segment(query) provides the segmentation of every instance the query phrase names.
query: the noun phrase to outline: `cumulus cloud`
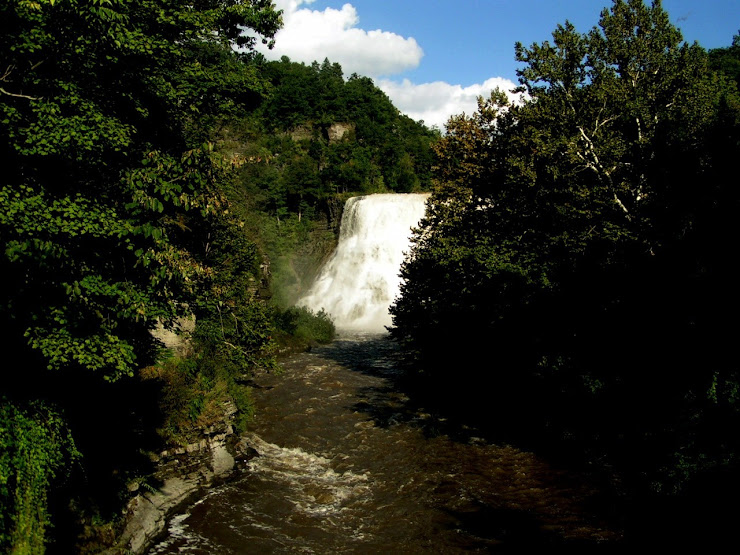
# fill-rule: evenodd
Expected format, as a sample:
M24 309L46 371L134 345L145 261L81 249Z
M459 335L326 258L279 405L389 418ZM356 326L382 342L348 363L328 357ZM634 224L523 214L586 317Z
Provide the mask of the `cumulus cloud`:
M294 61L309 63L326 59L341 65L346 75L353 73L374 77L392 75L417 67L423 55L423 51L414 38L405 38L394 33L380 30L365 30L358 27L360 20L355 7L348 3L343 5L341 9L327 8L321 11L300 6L312 3L314 0L277 0L277 7L284 10L284 25L275 38L275 46L271 51L261 45L257 48L269 59L280 59L284 54Z
M277 7L283 10L284 27L275 36L275 46L271 51L261 44L256 47L269 59L276 60L285 55L292 60L309 64L326 58L341 65L346 76L355 73L372 77L399 110L415 120L423 120L429 126L435 125L442 129L450 116L462 113L472 114L477 108L477 96L488 96L496 86L508 92L516 86L512 81L497 77L469 86L455 85L440 81L429 83L415 84L407 79L399 82L388 78L418 67L423 55L422 49L413 37L405 38L397 34L380 30L365 30L360 27L360 20L356 8L348 2L341 9L327 8L322 11L309 8L315 0L276 0Z
M510 80L499 77L492 77L480 84L475 84L468 86L454 85L440 81L429 83L415 84L406 79L400 82L387 79L382 79L376 83L389 97L397 108L402 112L415 120L423 120L429 126L435 125L442 130L450 116L463 113L470 115L477 109L477 98L481 96L485 97L489 96L491 91L497 87L507 92L509 98L514 99L515 95L510 92L516 85Z

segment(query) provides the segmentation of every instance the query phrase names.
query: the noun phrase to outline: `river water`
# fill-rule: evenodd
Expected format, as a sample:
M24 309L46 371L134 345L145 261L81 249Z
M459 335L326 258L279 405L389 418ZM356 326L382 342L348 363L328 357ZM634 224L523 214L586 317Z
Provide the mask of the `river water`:
M383 336L355 334L285 360L283 374L256 376L254 394L258 414L245 438L258 455L238 463L241 471L236 479L216 488L171 521L168 536L150 553L437 553L518 551L525 547L546 548L563 545L571 549L619 546L622 532L593 513L599 493L587 477L554 468L533 454L511 446L489 444L471 429L447 421L414 404L397 386L396 345Z

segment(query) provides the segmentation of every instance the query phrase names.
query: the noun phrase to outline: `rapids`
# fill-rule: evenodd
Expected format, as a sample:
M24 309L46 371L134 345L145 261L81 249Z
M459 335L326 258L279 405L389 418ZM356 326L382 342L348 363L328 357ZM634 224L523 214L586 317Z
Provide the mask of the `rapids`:
M476 436L475 429L453 425L412 402L397 386L396 345L384 336L359 334L338 339L333 344L286 359L282 375L260 374L255 380L254 398L259 412L246 438L258 455L240 463L241 477L213 490L170 522L169 536L150 553L427 553L487 552L498 548L547 547L589 548L620 540L621 532L591 513L599 492L584 477L553 468L535 455L510 446L490 444Z

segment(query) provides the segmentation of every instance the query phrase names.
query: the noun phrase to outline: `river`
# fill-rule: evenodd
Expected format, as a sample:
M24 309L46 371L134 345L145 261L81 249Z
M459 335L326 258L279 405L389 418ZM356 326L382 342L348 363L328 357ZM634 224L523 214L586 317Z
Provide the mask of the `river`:
M249 460L239 461L239 477L213 490L170 521L167 538L153 548L150 553L445 553L507 551L528 547L566 546L570 549L618 546L623 535L618 527L597 517L599 492L586 476L555 468L532 453L511 446L491 444L463 425L453 424L413 403L399 388L395 344L382 335L357 334L341 337L330 345L285 359L282 374L257 374L254 383L254 397L258 413L245 439L257 454Z

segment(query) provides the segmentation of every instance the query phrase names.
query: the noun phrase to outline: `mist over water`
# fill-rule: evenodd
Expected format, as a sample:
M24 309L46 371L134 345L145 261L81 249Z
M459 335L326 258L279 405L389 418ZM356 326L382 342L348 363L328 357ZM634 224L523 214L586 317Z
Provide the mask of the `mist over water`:
M305 296L297 304L317 311L322 309L330 314L339 329L382 333L392 323L388 308L400 291L399 269L406 253L410 250L411 229L416 226L424 215L427 194L382 194L349 198L347 202L342 220L339 241L336 252L321 271L317 280Z

